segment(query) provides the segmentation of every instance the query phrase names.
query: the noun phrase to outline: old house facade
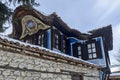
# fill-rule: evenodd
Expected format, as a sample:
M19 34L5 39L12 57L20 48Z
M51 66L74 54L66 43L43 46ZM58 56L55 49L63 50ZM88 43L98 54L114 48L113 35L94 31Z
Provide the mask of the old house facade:
M111 25L109 25L105 27L91 31L89 31L89 34L82 33L78 30L72 29L66 24L54 13L48 16L46 16L42 14L34 9L27 9L22 6L19 6L19 7L15 9L13 16L13 29L12 38L14 38L15 39L10 39L6 37L1 37L0 44L1 42L1 52L0 56L2 57L1 61L4 61L4 57L3 55L9 56L14 55L9 58L7 57L5 59L8 63L4 64L0 64L6 68L1 67L3 73L0 74L5 75L1 78L5 78L9 76L14 76L15 79L18 78L21 78L17 80L72 80L106 80L109 76L110 72L109 65L110 64L108 51L113 49L112 48L112 30ZM7 70L5 69L8 69L9 73L9 75L6 74ZM19 75L15 74L16 71L18 71ZM11 52L14 51L15 53L19 53L20 54L15 54ZM6 59L12 59L14 60L10 61ZM25 74L25 72L29 74L30 75ZM24 73L25 75L21 74ZM13 72L14 74L11 74Z
M61 54L54 51L49 50L41 47L29 44L18 41L4 36L0 36L0 79L3 80L100 80L100 75L99 70L100 72L101 67L91 63L81 60L78 59L73 57L62 55Z

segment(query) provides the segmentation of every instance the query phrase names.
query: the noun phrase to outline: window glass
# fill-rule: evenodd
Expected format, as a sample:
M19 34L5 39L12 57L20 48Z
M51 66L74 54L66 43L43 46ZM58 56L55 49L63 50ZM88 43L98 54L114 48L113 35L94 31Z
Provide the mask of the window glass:
M44 47L44 34L40 34L38 37L38 43L40 46Z
M92 43L92 48L95 48L95 43Z
M88 51L88 58L91 59L97 58L96 48L95 43L91 43L87 45Z
M88 49L91 48L91 44L86 45L88 46Z
M81 52L81 46L79 46L77 47L78 53L78 58L82 58L81 55L82 57Z
M90 49L88 49L88 53L91 53L93 51Z
M94 52L96 52L96 49L94 48L91 50Z
M93 55L93 58L96 58L97 56L95 52Z
M89 59L92 59L92 54L89 54Z
M81 50L81 48L82 47L78 46L78 50Z
M81 55L81 51L80 52L79 50L78 55Z

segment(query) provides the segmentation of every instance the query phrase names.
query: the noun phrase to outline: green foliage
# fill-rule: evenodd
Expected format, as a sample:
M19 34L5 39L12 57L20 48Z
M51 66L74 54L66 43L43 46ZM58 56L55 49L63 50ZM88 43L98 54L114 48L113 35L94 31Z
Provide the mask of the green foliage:
M10 9L8 4L15 4L13 5L19 4L24 6L25 8L30 9L33 7L31 6L39 6L39 4L34 1L36 0L7 0L3 1L5 0L1 0L0 3L0 32L4 32L6 28L3 27L3 24L7 21L12 21L10 20L12 13L12 9ZM4 1L4 3L2 2Z
M3 28L3 25L5 22L10 20L10 17L12 13L12 10L6 6L6 5L1 2L0 3L0 32L2 32L6 29Z
M14 4L15 6L16 3L19 4L31 6L39 6L39 4L34 1L36 0L8 0L9 2Z

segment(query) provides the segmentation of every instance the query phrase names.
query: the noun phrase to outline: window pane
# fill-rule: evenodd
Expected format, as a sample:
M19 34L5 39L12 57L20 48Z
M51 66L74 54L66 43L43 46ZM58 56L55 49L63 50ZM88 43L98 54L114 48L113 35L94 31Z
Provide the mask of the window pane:
M55 35L56 39L58 39L58 35L56 33Z
M92 59L92 54L89 54L89 58Z
M91 48L91 44L89 44L87 46L89 50Z
M96 52L96 49L94 48L93 47L92 52Z
M58 38L56 41L56 44L58 44Z
M39 35L38 40L38 44L40 44L41 35Z
M79 56L77 57L81 59L81 56Z
M78 55L81 55L81 51L78 51Z
M42 34L41 37L44 38L44 34Z
M95 48L95 43L92 43L92 48Z
M42 45L41 43L41 47L44 47L43 43Z
M90 49L88 49L88 53L92 53L92 50Z
M56 45L57 50L58 49L58 45Z
M39 35L39 40L41 37L41 35Z
M58 39L58 35L56 35L57 40Z
M82 49L80 48L82 47L78 46L78 51Z
M65 44L63 46L65 49Z
M63 40L63 48L65 48L65 40Z
M97 56L95 52L93 55L93 58L96 58Z

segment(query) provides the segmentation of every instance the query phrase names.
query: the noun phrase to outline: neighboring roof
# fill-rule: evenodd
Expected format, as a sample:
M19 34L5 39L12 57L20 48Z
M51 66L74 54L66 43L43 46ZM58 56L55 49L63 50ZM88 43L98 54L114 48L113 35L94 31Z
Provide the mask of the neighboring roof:
M99 35L103 36L103 39L105 44L105 48L109 50L112 50L113 48L113 40L112 27L111 26L113 25L109 25L98 29L95 29L91 31L88 32L93 34L91 35L94 36L99 36Z
M41 58L54 61L56 62L60 62L73 65L80 65L85 67L94 68L101 69L102 67L98 65L91 63L87 61L82 60L78 58L73 57L65 54L54 51L38 46L27 43L22 42L14 39L10 38L0 35L0 45L2 45L3 50L7 50L12 51L13 48L13 52L19 53L23 55L24 52L24 55L27 55L39 58ZM5 46L7 47L4 47Z

